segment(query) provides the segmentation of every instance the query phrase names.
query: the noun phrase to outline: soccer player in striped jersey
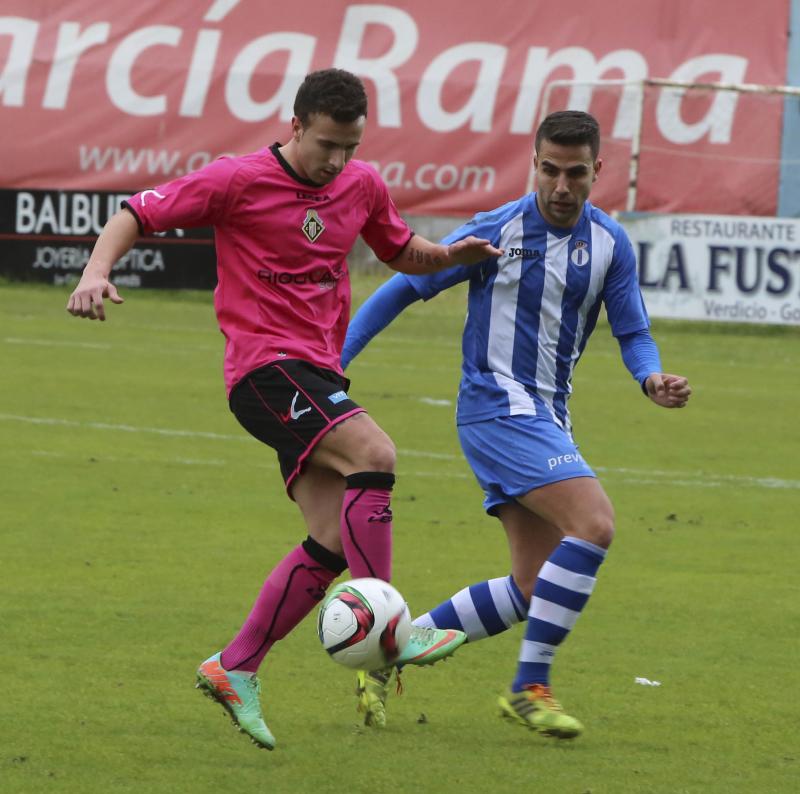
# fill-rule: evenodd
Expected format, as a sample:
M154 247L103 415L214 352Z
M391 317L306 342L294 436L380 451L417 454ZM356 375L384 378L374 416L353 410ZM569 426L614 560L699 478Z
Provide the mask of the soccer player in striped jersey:
M549 736L572 739L583 731L580 721L564 712L550 690L550 668L556 652L587 603L614 534L614 512L609 499L573 440L568 404L574 367L584 350L603 303L626 366L651 401L664 408L683 408L692 392L686 378L663 373L638 283L636 262L630 241L621 226L587 200L601 169L599 125L590 114L566 110L547 116L535 134L537 192L475 217L442 241L449 244L471 234L486 238L505 253L473 264L422 276L395 275L366 301L349 326L342 361L345 368L366 343L414 300L429 299L458 282L469 282L467 317L463 333L462 374L457 403L457 424L461 446L485 495L485 511L499 519L508 537L512 575L473 584L414 621L415 625L464 630L470 642L502 632L515 623L527 620L514 678L498 700L502 715ZM359 706L368 724L383 725L390 670L359 673Z
M326 588L348 567L352 576L391 579L392 521L390 501L394 480L395 450L390 438L350 396L340 361L351 300L346 257L359 234L389 267L405 273L427 273L460 262L476 262L500 250L471 235L451 245L435 244L413 233L400 216L376 170L354 157L366 123L367 97L361 80L344 70L328 69L307 75L296 95L290 140L241 157L223 157L200 170L131 197L105 227L67 307L71 315L105 320L104 299L123 302L109 278L114 263L131 248L138 237L178 227L214 226L218 281L214 299L218 322L226 340L224 371L230 409L249 434L276 450L287 492L300 508L309 534L269 573L242 628L227 646L204 661L197 670L198 687L225 707L235 724L261 748L272 749L276 740L263 719L256 673L269 650L301 621L324 596ZM416 627L400 659L410 664L429 664L449 654L465 640L462 631Z

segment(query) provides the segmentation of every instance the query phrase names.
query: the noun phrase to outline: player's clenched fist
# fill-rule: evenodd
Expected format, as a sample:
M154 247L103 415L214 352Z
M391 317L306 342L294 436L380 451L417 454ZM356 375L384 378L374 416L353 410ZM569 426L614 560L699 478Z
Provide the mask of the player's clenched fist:
M692 392L687 379L681 376L663 373L653 373L646 379L645 386L649 398L658 405L669 408L680 408L686 405Z

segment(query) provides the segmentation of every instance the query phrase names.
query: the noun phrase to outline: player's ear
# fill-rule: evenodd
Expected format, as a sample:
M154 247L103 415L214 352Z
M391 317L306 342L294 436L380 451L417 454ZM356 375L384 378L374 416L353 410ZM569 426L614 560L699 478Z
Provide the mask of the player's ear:
M292 124L292 134L295 142L299 142L302 135L303 129L303 125L301 121L297 116L293 116L291 124Z
M594 170L593 183L597 179L603 163L602 158L598 157L593 164Z

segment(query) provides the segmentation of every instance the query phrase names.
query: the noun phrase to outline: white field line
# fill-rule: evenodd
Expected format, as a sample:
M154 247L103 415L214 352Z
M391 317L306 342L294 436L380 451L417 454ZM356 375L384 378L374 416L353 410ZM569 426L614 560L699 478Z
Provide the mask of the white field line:
M217 458L205 459L197 459L178 457L159 457L159 459L138 457L121 457L99 454L91 457L91 461L101 464L109 463L134 464L155 464L229 468L237 465L240 461L231 461ZM442 477L453 479L474 479L472 475L464 472L449 472L416 470L403 473L409 476L416 476L425 478ZM85 456L72 453L56 452L48 450L35 449L30 451L31 456L59 460L68 459L72 461L79 459L83 462L89 462ZM278 470L278 462L271 463L267 458L267 462L255 465L248 463L248 468L254 468L270 470Z
M108 350L112 348L111 344L105 343L100 343L78 342L59 340L23 338L9 337L4 337L3 342L7 344L49 347L73 347L93 349Z
M29 338L5 337L2 341L6 344L42 347L70 347L88 349L109 350L113 349L118 350L132 351L149 355L149 351L142 346L122 345L107 343L95 343L75 341ZM170 353L187 353L202 352L218 354L222 352L222 346L181 345L170 348Z
M128 425L97 422L85 422L60 418L44 417L30 417L0 413L0 421L13 421L40 425L84 428L131 433L155 434L165 436L231 441L254 441L253 437L242 435L233 435L199 431L134 426Z
M167 465L202 466L211 467L230 467L236 463L219 458L199 459L176 457L159 457L159 459L138 457L119 457L102 454L93 455L88 458L83 455L79 456L74 453L69 453L56 452L48 450L35 449L30 452L35 457L58 459L68 458L72 460L78 458L84 462L133 464L152 464L157 462ZM277 462L273 464L268 462L254 465L248 463L248 468L278 469Z
M0 413L0 421L9 421L26 423L38 425L71 427L132 433L152 434L171 437L175 437L244 442L250 443L256 441L253 437L246 435L236 435L199 431L146 427L97 422L85 422L60 418L44 417L30 417ZM398 450L399 454L411 457L421 457L430 459L449 460L458 460L459 456L448 453L439 453L426 451L406 450Z
M594 467L596 472L614 475L622 475L626 482L641 484L671 484L689 487L714 488L728 486L740 486L773 489L800 490L800 480L740 475L714 474L700 471L674 471L611 467ZM154 434L162 436L224 441L255 442L251 436L225 434L201 431L146 427L98 422L87 422L49 417L34 417L0 413L0 421L5 421L47 426L59 426L133 433ZM397 450L400 457L414 457L432 460L453 461L462 460L460 455L402 448ZM445 477L464 477L463 472L437 471L434 476ZM196 466L195 460L174 458L172 462L189 462ZM216 464L207 465L230 465L226 460Z

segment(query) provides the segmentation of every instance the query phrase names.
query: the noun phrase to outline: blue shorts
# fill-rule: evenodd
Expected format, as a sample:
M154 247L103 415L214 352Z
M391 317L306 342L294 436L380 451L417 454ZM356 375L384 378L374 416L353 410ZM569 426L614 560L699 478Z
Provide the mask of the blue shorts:
M580 454L570 435L549 419L530 415L514 415L458 426L458 434L465 456L485 494L484 507L489 515L496 515L498 506L514 502L516 498L544 485L572 478L596 476Z

